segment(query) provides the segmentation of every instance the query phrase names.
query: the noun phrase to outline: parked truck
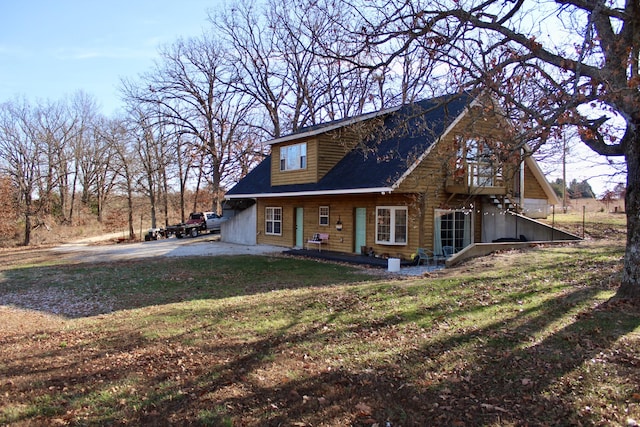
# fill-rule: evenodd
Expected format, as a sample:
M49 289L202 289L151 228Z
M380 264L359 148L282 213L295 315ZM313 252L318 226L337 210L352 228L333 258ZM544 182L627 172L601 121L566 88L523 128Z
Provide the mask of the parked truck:
M188 220L185 222L161 228L150 229L145 237L145 241L154 240L163 237L167 238L174 234L178 238L182 238L186 236L195 237L202 233L207 233L220 232L221 224L228 219L213 212L196 212L190 214Z

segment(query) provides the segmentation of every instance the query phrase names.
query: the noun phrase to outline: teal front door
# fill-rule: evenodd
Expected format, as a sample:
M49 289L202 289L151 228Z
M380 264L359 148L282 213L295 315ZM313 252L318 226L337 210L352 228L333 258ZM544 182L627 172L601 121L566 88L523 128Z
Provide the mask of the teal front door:
M355 253L362 254L361 247L366 245L366 208L355 208L355 240L354 238L355 245Z
M295 225L295 246L298 248L304 248L304 229L303 231L304 215L303 208L296 208L295 213L296 213L295 218L296 216Z

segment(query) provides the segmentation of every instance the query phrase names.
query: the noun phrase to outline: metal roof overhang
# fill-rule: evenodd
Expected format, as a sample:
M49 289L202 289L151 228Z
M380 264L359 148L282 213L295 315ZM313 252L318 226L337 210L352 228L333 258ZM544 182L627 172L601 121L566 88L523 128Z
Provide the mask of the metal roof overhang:
M326 190L306 191L292 192L270 193L241 194L235 195L226 195L224 199L236 199L259 198L291 197L334 195L344 195L365 194L380 193L384 194L393 192L393 188L389 187L380 187L376 188L349 189L339 190Z

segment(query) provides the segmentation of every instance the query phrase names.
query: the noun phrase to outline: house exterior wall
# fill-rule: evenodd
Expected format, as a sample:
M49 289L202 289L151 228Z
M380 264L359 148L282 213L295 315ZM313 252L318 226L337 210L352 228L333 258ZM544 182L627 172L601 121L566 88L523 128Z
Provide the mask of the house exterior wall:
M294 140L272 146L271 167L271 185L276 186L280 185L310 183L317 182L347 154L358 142L358 134L355 127L341 129L308 138ZM280 151L282 147L304 143L305 141L307 145L307 168L300 170L280 171Z
M303 208L304 215L303 230L303 244L316 233L329 233L329 245L322 249L347 253L357 253L359 248L355 248L355 208L366 208L366 246L370 248L378 255L410 259L418 247L433 248L433 236L435 209L444 207L447 195L442 194L423 205L416 194L395 194L345 195L269 198L259 199L257 205L257 243L288 247L295 247L295 216L296 208ZM376 244L376 209L381 206L406 206L408 210L407 243L400 245ZM267 207L278 207L282 209L282 235L267 235L265 231L265 213ZM448 206L453 209L467 208L474 203L465 198L449 200ZM329 225L319 225L319 206L329 206ZM480 241L482 222L474 210L474 241ZM338 231L335 226L339 218L342 224L342 230Z
M579 240L579 237L553 228L548 225L527 217L510 213L506 213L492 206L485 206L482 218L484 222L482 240L483 243L490 243L494 240L502 238L510 238L517 239L523 236L529 241L577 240Z
M457 155L456 139L485 138L490 138L496 141L506 141L508 137L505 126L495 115L486 115L478 108L474 108L458 120L450 131L446 133L432 146L429 154L405 179L399 186L399 190L405 192L444 191L447 179L452 179ZM507 193L513 193L515 186L515 172L518 158L511 156L512 165L507 161L503 163L503 177L504 181L501 185Z
M259 199L257 205L257 243L288 247L295 247L295 214L296 208L303 208L304 212L303 234L303 244L316 233L329 233L329 245L325 249L347 253L356 253L355 242L355 208L366 208L366 247L372 247L376 254L384 254L390 256L408 258L414 253L418 242L419 225L415 218L415 207L413 199L410 195L385 195L377 194L373 195L350 195L303 197L291 197ZM409 217L407 243L403 245L381 245L375 243L375 232L376 206L407 206ZM267 207L282 207L282 234L277 236L265 234L265 213ZM329 225L325 226L319 225L319 206L329 206ZM339 218L342 223L342 230L338 231L335 226Z
M317 137L318 145L318 160L317 164L318 174L317 179L319 180L345 156L357 143L357 136L353 130L341 130L320 135Z
M524 197L527 199L542 199L547 200L547 196L542 187L538 181L533 174L530 168L525 163L524 178Z
M530 218L539 219L547 218L549 215L549 202L545 199L533 199L525 198L524 202L524 206L522 208L522 213Z

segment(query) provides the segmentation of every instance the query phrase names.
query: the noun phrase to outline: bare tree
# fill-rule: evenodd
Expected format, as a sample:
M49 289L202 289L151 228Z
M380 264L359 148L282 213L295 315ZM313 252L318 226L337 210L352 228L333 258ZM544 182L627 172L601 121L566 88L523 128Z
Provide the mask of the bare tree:
M137 189L141 191L148 197L150 205L151 224L153 228L157 227L157 212L158 206L162 201L167 190L166 164L168 157L166 130L160 115L159 111L136 109L132 114L129 130L135 141L135 151L143 173L137 181Z
M10 240L14 237L17 227L17 212L19 211L17 208L17 189L12 179L8 176L0 173L0 241L5 239Z
M185 196L190 175L193 169L202 163L202 153L198 154L198 152L194 147L198 146L188 139L188 135L176 132L175 137L175 144L172 145L172 153L175 154L178 182L179 182L179 191L180 217L183 223L186 217L185 207ZM168 216L165 220L165 225L168 225Z
M91 145L82 150L83 177L90 175L91 179L86 180L87 192L92 194L95 201L98 222L103 222L105 206L115 187L118 175L116 164L116 150L119 139L127 136L124 132L125 126L120 119L108 119L101 117L93 122L90 136Z
M251 0L244 0L239 2L230 9L216 16L210 16L210 21L220 33L230 47L227 53L229 57L229 64L233 74L229 82L234 89L250 97L262 107L268 116L268 126L261 129L268 135L275 138L279 137L284 130L282 114L282 108L288 89L285 79L286 71L286 64L282 60L277 38L273 25L268 25L260 11Z
M32 112L31 130L42 145L44 165L36 171L41 175L37 180L39 200L44 214L51 214L65 221L66 211L68 203L70 170L72 160L69 154L69 143L74 126L64 102L46 102L36 105ZM57 201L53 198L57 192Z
M229 82L232 75L228 73L227 52L210 37L203 36L198 39L180 40L161 52L161 61L156 70L143 76L141 85L125 82L123 88L127 98L132 102L155 108L159 113L158 119L172 125L179 134L192 136L197 148L206 152L206 161L210 168L209 181L214 194L213 210L220 211L221 195L221 184L227 176L229 166L233 160L230 154L230 149L236 142L241 133L240 129L248 125L246 120L253 106L254 100L245 94L236 92Z
M24 235L23 244L26 246L30 244L33 220L42 210L42 204L39 200L46 199L49 195L39 193L39 190L44 190L48 187L42 180L46 178L42 171L46 166L46 147L38 132L37 119L32 106L25 101L15 101L1 105L0 111L0 173L10 177L18 191L18 205L19 211L24 220Z
M334 43L333 36L342 11L341 2L331 2L331 19L296 0L272 0L258 8L259 3L248 0L235 5L218 16L209 17L214 27L227 41L234 74L231 84L236 90L253 97L268 119L261 129L267 137L276 138L286 133L295 132L304 127L322 122L360 114L367 108L373 109L385 106L389 97L387 73L371 73L325 56L324 45L333 43L332 47L339 50L339 42Z
M130 241L136 238L134 227L134 199L136 183L140 178L142 168L139 165L138 158L133 140L132 132L126 126L125 120L115 120L110 122L109 131L103 135L110 140L108 142L114 153L112 166L118 178L115 185L122 190L126 194L127 204L127 220Z
M481 88L500 100L504 112L517 123L519 132L511 137L536 149L564 131L566 127L577 127L583 143L600 155L624 157L627 168L626 210L627 214L627 244L621 285L618 291L620 297L640 297L640 125L639 57L640 47L640 4L635 0L605 1L558 0L553 2L487 0L466 2L424 1L407 2L398 0L390 0L383 3L369 2L350 3L352 23L344 34L345 43L350 43L351 51L333 52L333 56L357 64L359 55L371 49L386 52L385 59L375 65L388 66L401 55L419 45L438 60L439 67L446 71L451 85L461 89ZM614 117L626 125L621 133L612 132L611 124Z
M65 174L66 178L65 193L69 193L70 200L67 214L66 203L61 201L66 220L69 224L73 224L74 210L79 182L84 183L81 201L88 203L90 183L94 182L97 178L94 174L104 165L98 164L101 159L100 150L100 141L95 138L99 134L95 131L98 118L98 109L95 99L81 91L74 94L70 100L68 110L71 129L67 146L68 166ZM103 200L98 199L98 221L102 220L101 207Z

